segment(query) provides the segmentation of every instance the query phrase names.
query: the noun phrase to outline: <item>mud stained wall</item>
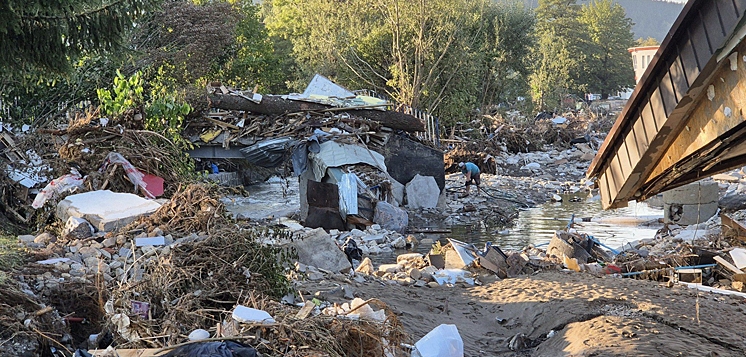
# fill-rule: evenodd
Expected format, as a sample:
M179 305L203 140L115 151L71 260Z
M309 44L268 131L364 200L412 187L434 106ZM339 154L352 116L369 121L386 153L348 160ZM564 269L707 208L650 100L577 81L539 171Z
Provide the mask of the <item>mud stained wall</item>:
M404 137L397 135L392 135L382 150L378 151L385 157L385 164L389 174L400 183L405 185L417 174L424 176L433 176L435 179L441 192L444 190L445 184L444 156L442 151L429 147Z

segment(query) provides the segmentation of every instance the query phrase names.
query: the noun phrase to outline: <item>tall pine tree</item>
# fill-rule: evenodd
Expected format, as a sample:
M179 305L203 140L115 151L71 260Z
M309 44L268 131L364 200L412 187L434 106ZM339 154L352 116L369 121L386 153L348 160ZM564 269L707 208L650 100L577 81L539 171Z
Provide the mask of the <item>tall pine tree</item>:
M0 70L17 69L37 67L55 71L63 71L69 68L69 62L84 51L91 50L107 50L116 46L124 33L138 16L142 15L154 0L0 0Z

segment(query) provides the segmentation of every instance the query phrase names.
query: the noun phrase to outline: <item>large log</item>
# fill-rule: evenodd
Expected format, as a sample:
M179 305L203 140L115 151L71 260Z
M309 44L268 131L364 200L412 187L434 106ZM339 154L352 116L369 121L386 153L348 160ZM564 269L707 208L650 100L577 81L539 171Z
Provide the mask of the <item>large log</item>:
M332 109L335 111L347 111L356 116L362 117L379 122L383 125L396 130L401 130L409 132L421 132L425 130L424 123L417 118L411 115L394 111L385 111L369 109L352 109L337 108L326 105L301 101L289 100L284 99L280 96L273 96L267 95L263 97L260 104L255 103L239 96L214 93L208 94L210 107L231 110L242 110L262 114L279 115L287 113L306 111L322 111Z

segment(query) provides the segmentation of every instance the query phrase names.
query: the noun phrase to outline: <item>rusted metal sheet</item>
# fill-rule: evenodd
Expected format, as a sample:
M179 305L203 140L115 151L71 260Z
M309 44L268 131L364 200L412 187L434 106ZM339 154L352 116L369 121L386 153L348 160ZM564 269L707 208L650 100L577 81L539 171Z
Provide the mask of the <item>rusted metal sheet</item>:
M746 159L741 148L736 148L742 141L725 135L740 135L739 125L743 122L743 114L739 109L746 106L746 87L741 84L746 77L746 63L739 60L738 70L731 70L727 57L732 51L746 54L746 46L738 45L746 33L744 29L744 13L746 9L746 0L690 0L685 6L643 76L589 168L587 176L599 178L604 208L624 206L628 200L643 199L655 194L745 163ZM715 85L715 98L710 98L714 94L706 89Z

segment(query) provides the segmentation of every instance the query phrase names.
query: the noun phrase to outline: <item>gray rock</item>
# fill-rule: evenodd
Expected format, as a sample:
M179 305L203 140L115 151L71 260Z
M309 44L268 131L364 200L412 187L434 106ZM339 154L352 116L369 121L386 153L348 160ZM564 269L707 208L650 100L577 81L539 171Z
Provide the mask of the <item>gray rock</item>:
M125 258L130 258L132 255L132 250L128 248L126 248L122 247L124 248L120 248L118 254L121 257Z
M354 290L352 287L348 286L344 286L344 298L347 299L354 299Z
M308 265L334 272L348 272L352 267L346 256L339 248L335 240L321 228L317 228L305 234L300 238L288 244L298 253L298 262Z
M109 248L110 248L116 245L117 243L117 238L115 237L108 237L110 238L106 238L103 242L103 246Z
M424 208L435 208L438 203L438 199L440 195L440 190L434 177L430 176L420 176L418 173L410 182L406 184L406 195L409 208L413 209Z
M101 253L98 249L91 247L81 247L78 251L78 253L81 257L84 261L85 260L90 257L98 257L102 254Z
M17 237L19 241L25 243L32 243L34 242L36 237L32 235L21 235Z
M76 217L69 217L66 222L65 226L62 233L62 236L69 240L76 239L82 239L92 237L94 232L93 228L85 219Z
M47 244L51 243L55 241L56 241L56 237L48 232L44 232L35 237L33 241L34 243Z

